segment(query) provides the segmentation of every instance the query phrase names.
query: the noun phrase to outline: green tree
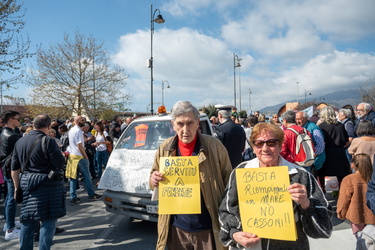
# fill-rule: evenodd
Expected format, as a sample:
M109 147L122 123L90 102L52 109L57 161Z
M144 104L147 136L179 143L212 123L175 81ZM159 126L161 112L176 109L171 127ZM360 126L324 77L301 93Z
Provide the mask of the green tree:
M239 112L239 117L243 118L247 118L247 114L246 110L243 110Z
M217 118L217 107L216 109L214 104L210 104L207 106L203 106L202 109L203 112L206 113L209 118L212 116L216 116Z
M25 23L22 19L26 13L19 14L23 4L17 4L17 0L2 0L0 3L0 34L1 32L0 41L0 78L1 76L0 85L10 86L16 82L23 74L21 68L22 59L30 57L32 54L28 52L30 45L30 41L28 36L24 37L22 33ZM10 77L4 78L6 77L4 73L9 73Z
M29 81L33 88L32 101L34 105L40 105L65 108L79 115L87 115L91 119L99 117L101 112L110 108L120 99L124 100L125 104L129 104L131 96L123 92L128 77L121 68L110 64L110 58L107 52L104 48L104 44L96 39L92 36L86 36L77 31L71 40L68 34L64 36L64 42L60 44L51 45L47 48L39 50L37 54L37 66L32 72Z

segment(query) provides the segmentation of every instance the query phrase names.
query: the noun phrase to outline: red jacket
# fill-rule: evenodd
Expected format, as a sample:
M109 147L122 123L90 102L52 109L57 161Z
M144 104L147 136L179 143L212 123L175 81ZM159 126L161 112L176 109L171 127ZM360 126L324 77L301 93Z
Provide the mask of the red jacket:
M281 156L288 161L292 163L296 163L294 159L296 155L296 141L297 135L292 131L288 129L284 129L284 141L282 145L282 149L280 153ZM287 128L292 128L298 132L299 133L305 129L297 125L292 125ZM308 134L311 138L311 135L309 131L307 131Z

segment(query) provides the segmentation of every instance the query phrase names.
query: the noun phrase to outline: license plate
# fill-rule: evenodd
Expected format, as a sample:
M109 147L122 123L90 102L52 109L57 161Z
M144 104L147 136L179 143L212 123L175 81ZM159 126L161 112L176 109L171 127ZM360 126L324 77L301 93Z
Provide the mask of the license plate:
M158 214L158 206L150 205L146 205L147 212L153 214Z

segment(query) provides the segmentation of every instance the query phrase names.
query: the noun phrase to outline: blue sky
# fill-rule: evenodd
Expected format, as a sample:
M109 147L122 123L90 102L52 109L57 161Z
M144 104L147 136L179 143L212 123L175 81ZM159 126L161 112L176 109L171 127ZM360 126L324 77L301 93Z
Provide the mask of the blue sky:
M44 46L62 42L64 34L74 35L77 30L85 34L90 34L102 41L112 57L112 62L124 68L129 76L126 86L119 91L133 95L133 103L128 107L134 111L147 111L150 103L150 70L145 63L150 56L150 4L159 9L166 22L162 24L155 24L154 43L154 107L158 106L161 101L161 80L167 80L171 88L164 90L165 103L168 111L177 100L188 100L197 106L212 104L234 104L233 69L233 53L237 54L241 60L241 92L236 85L237 105L239 109L239 97L241 93L241 108L247 110L250 106L255 109L297 99L297 81L300 100L304 98L305 90L312 93L311 97L319 100L319 96L339 90L354 89L370 81L374 82L375 72L375 0L277 0L173 0L169 1L119 0L66 0L62 1L38 0L25 0L24 6L27 10L24 20L27 22L24 30L28 33L34 49L37 44ZM28 86L22 86L15 90L10 90L4 93L28 99ZM33 59L25 61L27 68L34 68ZM249 88L252 93L249 97Z

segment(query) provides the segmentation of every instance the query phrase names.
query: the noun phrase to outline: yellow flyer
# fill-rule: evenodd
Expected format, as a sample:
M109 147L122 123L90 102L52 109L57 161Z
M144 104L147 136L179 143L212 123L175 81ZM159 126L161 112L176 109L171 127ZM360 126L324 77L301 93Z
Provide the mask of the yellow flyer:
M282 240L296 241L297 237L296 227L294 217L292 200L287 190L290 183L288 169L287 165L278 167L256 168L248 168L236 169L237 192L238 192L240 215L242 223L243 231L256 234L258 237Z
M201 213L200 194L200 186L199 171L198 156L191 156L187 157L160 157L160 171L164 177L164 181L160 182L158 190L159 201L158 214L197 214Z

